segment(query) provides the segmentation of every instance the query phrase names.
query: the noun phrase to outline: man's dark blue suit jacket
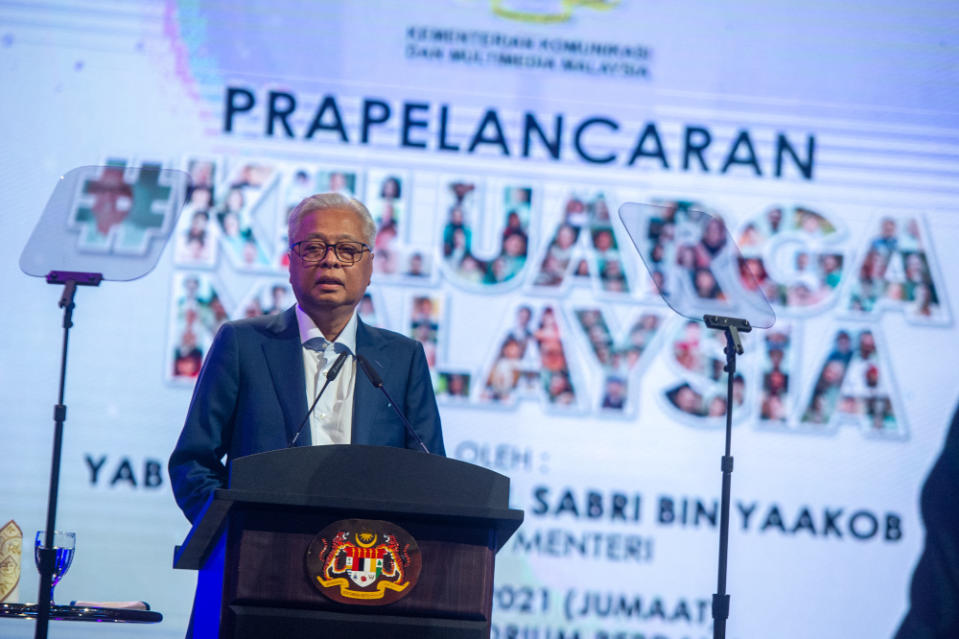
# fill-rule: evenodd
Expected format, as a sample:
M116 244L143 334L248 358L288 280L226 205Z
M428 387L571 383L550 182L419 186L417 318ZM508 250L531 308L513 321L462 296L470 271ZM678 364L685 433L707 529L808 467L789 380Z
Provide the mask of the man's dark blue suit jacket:
M230 459L287 447L308 409L301 342L294 307L281 314L225 323L217 334L199 376L183 430L169 461L169 471L176 502L193 523L214 490L227 486ZM438 411L424 352L420 343L391 331L369 327L358 320L355 349L377 369L387 389L433 454L445 454ZM417 448L380 391L357 369L354 394L352 444ZM310 445L310 430L306 426L296 445Z

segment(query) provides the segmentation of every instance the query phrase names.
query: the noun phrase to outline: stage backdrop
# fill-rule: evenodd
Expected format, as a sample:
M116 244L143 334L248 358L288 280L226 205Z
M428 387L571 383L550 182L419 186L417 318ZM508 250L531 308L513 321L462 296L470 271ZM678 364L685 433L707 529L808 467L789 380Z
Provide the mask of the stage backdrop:
M663 206L642 228L647 261L664 271L682 268L704 300L736 292L709 279L709 238L680 239L700 208L723 218L777 314L775 327L746 334L736 385L729 583L731 637L891 637L906 609L908 583L924 539L917 499L956 402L959 155L955 9L946 3L816 4L542 0L450 0L423 2L169 2L0 3L0 43L3 229L0 365L0 521L16 519L28 540L20 600L35 600L37 580L28 549L44 518L61 337L58 289L18 271L20 253L59 175L80 164L157 165L188 170L194 179L189 202L158 268L142 280L79 290L70 352L59 527L77 531L76 561L58 589L58 599L146 599L166 616L163 624L135 629L144 637L181 637L186 625L195 577L171 568L172 552L189 527L173 502L164 466L183 422L197 369L220 323L289 306L284 218L290 206L311 192L337 190L364 199L378 222L374 283L360 310L365 320L420 339L430 359L450 456L506 473L527 522L498 556L493 637L709 637L715 585L725 380L718 337L663 305L616 212L625 201ZM56 637L101 637L126 630L58 623ZM0 621L3 637L32 637L31 623Z

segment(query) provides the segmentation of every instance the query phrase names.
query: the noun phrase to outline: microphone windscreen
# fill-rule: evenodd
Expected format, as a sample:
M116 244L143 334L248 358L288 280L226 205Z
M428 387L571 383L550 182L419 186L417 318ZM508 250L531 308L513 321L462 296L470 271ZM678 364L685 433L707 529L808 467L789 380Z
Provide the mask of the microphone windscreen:
M340 371L349 354L347 349L346 351L342 351L333 364L326 375L328 382L333 381Z
M374 387L383 387L383 382L375 370L363 356L357 355L357 360L360 366Z

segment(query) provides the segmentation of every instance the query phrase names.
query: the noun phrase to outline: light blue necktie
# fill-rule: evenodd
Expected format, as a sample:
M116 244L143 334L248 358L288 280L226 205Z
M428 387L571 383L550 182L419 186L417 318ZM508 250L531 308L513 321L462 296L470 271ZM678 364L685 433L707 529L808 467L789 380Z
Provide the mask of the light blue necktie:
M310 339L303 343L303 347L307 349L315 351L322 354L325 350L328 343L326 339L319 337L310 338Z

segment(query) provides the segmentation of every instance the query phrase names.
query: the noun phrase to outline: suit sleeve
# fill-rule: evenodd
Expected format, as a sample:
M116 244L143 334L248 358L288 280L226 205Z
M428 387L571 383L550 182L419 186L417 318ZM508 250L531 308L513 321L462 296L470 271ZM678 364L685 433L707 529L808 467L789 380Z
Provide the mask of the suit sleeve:
M896 639L945 639L959 637L959 510L955 505L959 497L959 409L954 416L941 454L928 476L921 494L921 509L926 531L925 546L914 571L910 591L910 608L896 635Z
M415 343L409 371L409 380L405 404L407 417L432 454L446 456L441 426L441 422L425 353L421 344ZM407 435L406 448L419 449L419 445Z
M231 444L239 383L239 354L235 327L225 323L217 333L200 373L182 431L168 464L171 484L177 504L191 522L195 522L214 490L227 486L228 473L223 459Z

